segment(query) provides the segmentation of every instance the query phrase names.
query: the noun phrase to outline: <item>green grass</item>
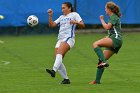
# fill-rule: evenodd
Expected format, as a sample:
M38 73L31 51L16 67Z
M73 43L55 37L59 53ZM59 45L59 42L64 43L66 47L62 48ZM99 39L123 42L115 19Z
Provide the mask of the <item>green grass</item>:
M0 37L0 40L4 40L5 42L4 44L0 44L0 93L139 93L140 89L140 68L139 70L140 64L140 54L139 56L140 48L140 33L124 33L124 41L123 46L117 55L114 55L109 61L110 67L106 69L102 79L102 84L98 85L89 85L88 83L95 78L96 71L97 57L93 51L92 47L92 43L97 40L105 36L105 34L78 34L76 37L76 42L75 47L71 49L65 57L63 61L67 69L68 75L71 80L71 85L62 85L58 84L63 80L57 72L56 79L50 77L45 71L45 68L52 68L54 61L54 48L56 41L57 35L51 35L29 36L4 36ZM10 63L5 65L5 61Z

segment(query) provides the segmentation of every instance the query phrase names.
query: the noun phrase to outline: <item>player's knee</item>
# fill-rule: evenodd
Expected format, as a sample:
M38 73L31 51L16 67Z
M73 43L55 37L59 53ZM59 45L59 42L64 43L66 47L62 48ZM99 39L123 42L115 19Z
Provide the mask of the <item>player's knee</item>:
M98 42L94 42L93 44L93 48L99 47L98 46Z
M65 54L62 50L60 50L58 49L56 54L61 54L62 56L63 58Z
M60 54L63 55L63 52L58 50L56 54Z

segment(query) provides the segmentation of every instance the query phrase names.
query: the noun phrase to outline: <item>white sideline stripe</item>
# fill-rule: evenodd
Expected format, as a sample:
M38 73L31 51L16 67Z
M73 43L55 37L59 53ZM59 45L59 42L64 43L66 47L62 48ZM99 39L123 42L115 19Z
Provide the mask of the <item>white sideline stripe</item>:
M11 63L12 62L6 61L0 61L4 63L2 64L0 64L1 65L7 65Z

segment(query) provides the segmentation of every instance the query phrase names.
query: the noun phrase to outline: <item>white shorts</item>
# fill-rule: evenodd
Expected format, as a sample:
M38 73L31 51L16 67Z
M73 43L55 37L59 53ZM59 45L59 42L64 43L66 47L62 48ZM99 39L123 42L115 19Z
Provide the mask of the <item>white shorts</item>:
M61 43L64 42L68 43L68 44L70 47L71 48L74 46L75 42L75 38L67 38L59 40L58 40L56 44L55 48L59 48Z

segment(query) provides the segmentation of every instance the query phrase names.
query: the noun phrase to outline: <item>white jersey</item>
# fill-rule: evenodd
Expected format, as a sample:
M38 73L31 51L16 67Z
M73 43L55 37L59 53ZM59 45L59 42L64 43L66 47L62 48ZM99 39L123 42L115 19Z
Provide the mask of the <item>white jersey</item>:
M54 21L56 24L60 26L58 37L58 40L66 38L70 39L68 38L74 38L75 36L74 32L76 27L76 24L70 24L70 20L74 20L78 22L82 21L82 20L79 14L75 12L71 12L73 13L70 13L66 15L61 15L58 19Z

